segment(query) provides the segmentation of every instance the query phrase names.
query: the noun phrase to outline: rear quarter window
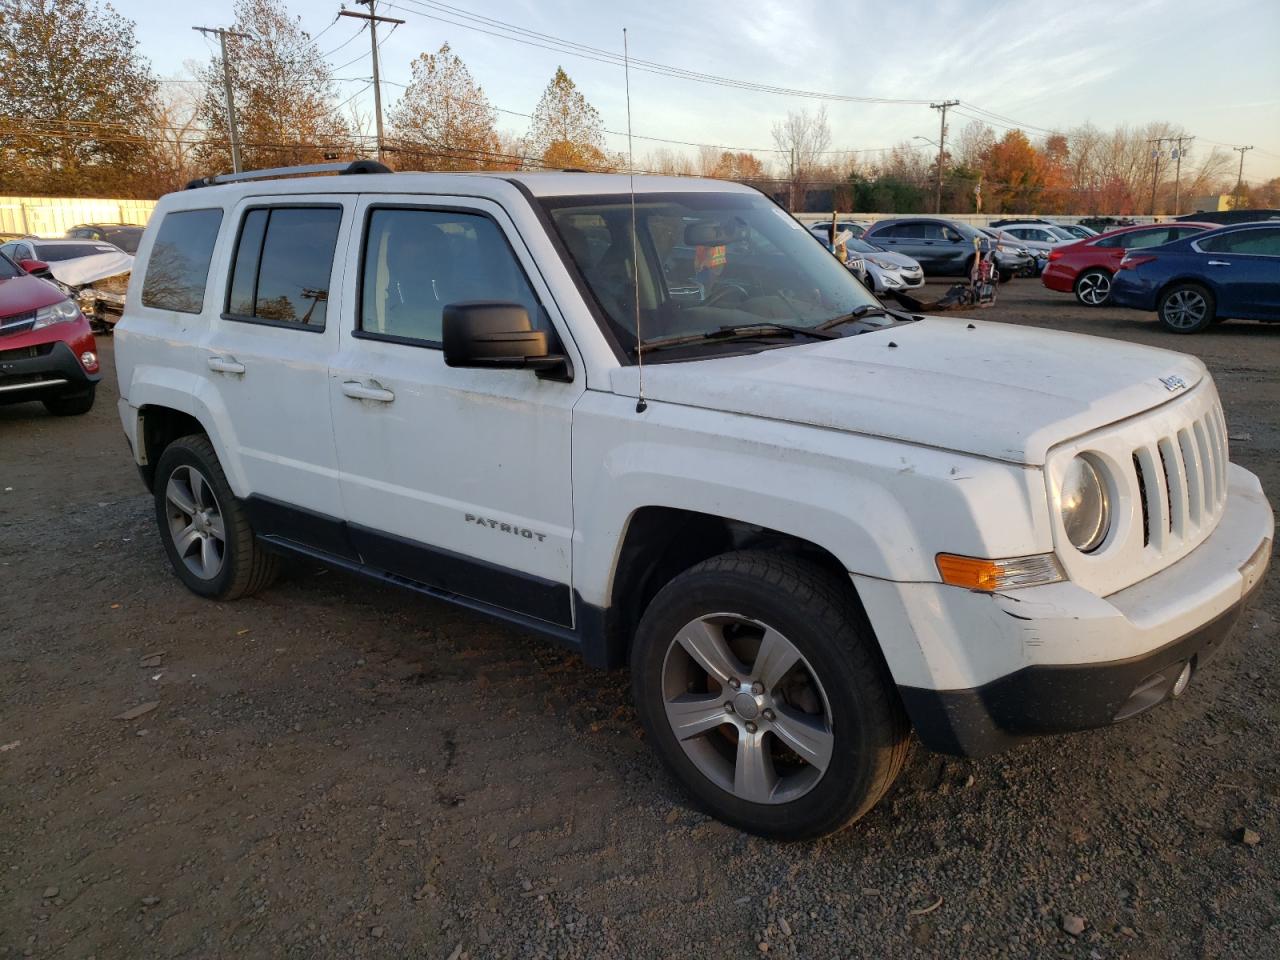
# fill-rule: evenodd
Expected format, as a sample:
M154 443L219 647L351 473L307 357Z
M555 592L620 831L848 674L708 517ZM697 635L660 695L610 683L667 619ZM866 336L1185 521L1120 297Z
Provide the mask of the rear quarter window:
M224 212L220 209L172 211L164 216L148 259L141 298L144 306L187 313L200 313L203 307L211 258Z

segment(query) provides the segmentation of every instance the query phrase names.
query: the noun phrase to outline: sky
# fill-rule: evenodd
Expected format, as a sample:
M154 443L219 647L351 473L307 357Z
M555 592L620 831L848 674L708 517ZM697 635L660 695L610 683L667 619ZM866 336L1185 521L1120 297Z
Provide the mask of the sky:
M378 0L378 13L406 20L381 44L384 113L409 79L411 59L448 41L500 112L498 127L519 134L556 67L562 65L602 116L610 149L625 152L626 108L623 72L614 65L513 41L474 29L439 4L579 44L621 52L623 27L627 28L631 56L696 72L784 88L861 97L963 102L949 119L950 137L983 110L999 136L1010 125L1062 130L1088 122L1103 129L1166 120L1192 133L1191 163L1213 147L1254 146L1245 156L1246 181L1280 175L1280 0L1073 0L1048 3L1025 0L761 0L708 4L654 0L633 5L572 0ZM824 101L653 75L632 68L631 95L636 160L663 144L643 136L767 152L773 148L772 125L792 110L817 109ZM116 10L135 21L141 52L160 76L179 76L188 60L206 61L217 44L190 27L231 25L232 0L212 0L175 11L170 0L116 0ZM927 105L825 102L835 148L864 151L867 159L903 140L939 137L939 115ZM288 7L328 53L343 95L372 108L368 35L355 36L360 22L336 17L341 0L288 0Z

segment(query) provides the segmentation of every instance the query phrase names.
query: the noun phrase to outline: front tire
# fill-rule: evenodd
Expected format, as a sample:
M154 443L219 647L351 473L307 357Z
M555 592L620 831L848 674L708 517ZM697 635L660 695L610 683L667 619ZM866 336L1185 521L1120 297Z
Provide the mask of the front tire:
M1191 334L1203 331L1215 322L1216 304L1212 293L1200 284L1185 283L1175 285L1161 294L1157 306L1157 313L1164 328L1172 333Z
M867 813L891 786L906 759L909 725L871 630L848 585L816 565L775 553L744 551L714 557L677 576L656 595L641 620L631 657L633 693L640 718L660 758L703 807L717 818L751 833L782 840L811 838L837 831Z
M69 416L82 415L88 413L94 405L96 394L96 384L90 384L83 392L69 395L45 399L43 403L49 413L55 416Z
M1081 304L1092 307L1099 307L1104 305L1110 297L1112 279L1112 275L1104 269L1091 269L1083 272L1077 279L1074 292L1077 299Z
M197 595L219 600L233 600L260 591L274 579L279 565L276 556L264 550L257 542L242 503L233 494L210 441L204 434L181 437L165 448L157 464L154 480L155 511L160 534L173 568L185 585Z

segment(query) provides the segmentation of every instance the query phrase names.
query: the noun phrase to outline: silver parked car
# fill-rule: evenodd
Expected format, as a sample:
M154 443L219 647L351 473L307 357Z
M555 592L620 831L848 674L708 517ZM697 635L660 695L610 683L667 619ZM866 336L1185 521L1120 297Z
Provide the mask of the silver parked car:
M845 236L844 241L849 255L850 269L860 272L851 265L855 259L861 261L860 276L866 286L878 295L894 290L906 290L924 285L924 272L918 261L904 254L886 251L866 241L853 236ZM829 221L809 226L810 231L826 244L829 234Z

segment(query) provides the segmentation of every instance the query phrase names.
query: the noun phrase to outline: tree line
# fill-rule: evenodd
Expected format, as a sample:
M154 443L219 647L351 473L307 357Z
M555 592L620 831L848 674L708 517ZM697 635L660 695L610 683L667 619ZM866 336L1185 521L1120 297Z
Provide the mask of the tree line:
M204 63L188 63L184 77L157 77L139 50L134 23L100 0L0 0L0 193L156 198L198 176L231 169L221 58L215 51ZM942 208L948 212L1171 213L1176 191L1184 210L1193 196L1236 190L1229 151L1196 147L1183 156L1177 185L1167 149L1157 158L1150 141L1184 134L1167 122L1102 131L1090 125L1034 138L1015 128L997 136L991 126L975 118L949 140L941 158ZM601 116L563 68L556 68L531 115L516 114L521 132L499 125L499 112L460 57L447 44L413 59L409 81L388 108L382 156L393 168L452 170L578 169L612 171L627 168L627 157L609 149ZM355 103L370 83L342 87L318 42L280 0L236 0L229 49L243 164L250 169L375 155L374 119ZM843 150L832 146L835 139L824 107L814 112L791 112L773 126L773 150L755 152L732 147L662 145L635 158L638 171L730 179L755 185L794 210L925 212L934 209L940 172L937 148L906 141L885 150ZM1246 185L1237 194L1240 204L1280 206L1279 179Z

